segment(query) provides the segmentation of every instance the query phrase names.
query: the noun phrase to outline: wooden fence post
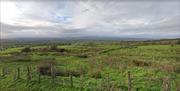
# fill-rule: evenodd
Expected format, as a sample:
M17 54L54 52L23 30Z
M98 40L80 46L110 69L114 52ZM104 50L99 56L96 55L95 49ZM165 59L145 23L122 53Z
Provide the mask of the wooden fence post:
M17 77L16 69L14 70L13 71L13 81L16 81Z
M27 80L30 81L31 79L31 70L30 66L27 66Z
M80 91L83 91L83 75L81 75L80 78Z
M51 70L52 83L54 83L55 77L54 67L51 63L51 68L50 66Z
M4 69L4 67L2 67L2 76L5 76Z
M20 68L18 66L17 71L17 79L20 79Z
M41 75L40 68L37 67L38 80L38 83L42 82L41 81Z
M128 73L128 91L131 91L132 88L131 83L131 75L129 70Z
M71 72L70 74L70 79L71 87L73 87L73 77Z
M163 91L170 91L170 84L168 76L167 78L164 78L163 81Z
M107 83L108 91L112 90L111 89L110 83L110 79L109 72L107 78Z
M7 68L6 67L2 67L2 76L5 76L7 73Z
M115 87L115 84L111 84L113 85L111 86L110 91L117 91Z
M39 71L38 76L38 83L42 82L41 81L41 75Z
M100 85L99 90L95 90L98 91L104 91L104 78L102 78Z

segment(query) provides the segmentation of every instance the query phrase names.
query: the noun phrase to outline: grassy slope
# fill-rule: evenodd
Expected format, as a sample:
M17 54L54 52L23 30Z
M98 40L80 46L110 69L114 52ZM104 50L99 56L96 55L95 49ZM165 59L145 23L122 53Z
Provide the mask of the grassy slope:
M36 53L31 53L31 61L12 61L0 62L0 69L3 66L7 66L10 70L9 74L5 77L1 76L0 79L0 89L4 91L10 91L14 90L21 91L62 91L76 91L80 89L80 78L75 76L74 81L74 87L70 89L69 78L67 77L57 77L55 84L51 83L50 77L44 76L41 83L37 82L36 66L38 62L51 58L55 58L57 65L58 70L79 70L82 68L88 72L84 75L83 79L83 86L84 90L91 91L101 87L102 84L105 85L107 84L107 77L110 77L110 84L113 84L117 90L118 89L127 90L127 71L131 71L133 78L133 89L144 91L159 91L163 88L161 87L162 83L162 78L167 76L173 78L171 82L171 89L174 91L176 90L180 80L180 75L178 70L180 65L180 45L171 46L167 45L158 45L138 46L138 48L120 48L120 45L102 45L88 46L66 45L63 46L59 46L59 48L65 48L69 50L73 53L80 53L78 52L88 53L93 56L86 58L80 58L75 56L57 55L53 52L49 52L48 55L39 55ZM33 79L31 82L27 82L26 77L26 66L31 64L33 71ZM16 52L19 53L21 48L11 48L1 52L0 53L1 56L6 56L9 54ZM14 81L13 76L17 67L21 67L22 73L21 79ZM102 77L101 79L90 78L88 75L100 70ZM139 66L133 63L137 61L143 62L147 62L151 65L143 66ZM98 54L102 51L110 49L104 53ZM117 50L111 50L112 48Z

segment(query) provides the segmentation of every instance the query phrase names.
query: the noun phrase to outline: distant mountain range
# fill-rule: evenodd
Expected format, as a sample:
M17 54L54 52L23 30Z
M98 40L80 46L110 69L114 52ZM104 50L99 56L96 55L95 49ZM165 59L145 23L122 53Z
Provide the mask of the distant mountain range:
M160 40L160 37L159 39L157 38L134 38L120 37L103 37L91 36L87 36L85 37L70 37L56 38L15 38L5 39L1 39L1 41L31 41L29 42L34 41L38 42L41 41L57 41L55 42L60 41L139 41L154 40ZM176 39L178 39L177 37Z
M133 38L119 37L99 37L93 36L89 36L87 37L70 37L56 38L16 38L2 39L3 40L21 40L26 41L24 40L28 41L32 41L45 40L117 40L121 41L121 40L125 41L134 40L148 40L151 38Z

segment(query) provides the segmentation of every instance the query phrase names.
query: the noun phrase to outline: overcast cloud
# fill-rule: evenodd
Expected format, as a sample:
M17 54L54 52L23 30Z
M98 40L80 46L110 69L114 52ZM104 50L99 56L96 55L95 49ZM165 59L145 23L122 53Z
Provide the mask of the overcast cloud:
M147 2L143 1L135 1L137 2L129 1L125 2L115 1L67 1L54 1L50 2L50 1L43 2L39 1L40 2L31 1L25 2L15 1L17 2L9 1L1 1L1 22L0 20L1 28L1 37L4 38L29 37L49 37L53 38L70 37L93 36L100 36L117 37L154 38L175 38L180 37L180 1L174 1L170 2L170 1L163 2L151 1Z

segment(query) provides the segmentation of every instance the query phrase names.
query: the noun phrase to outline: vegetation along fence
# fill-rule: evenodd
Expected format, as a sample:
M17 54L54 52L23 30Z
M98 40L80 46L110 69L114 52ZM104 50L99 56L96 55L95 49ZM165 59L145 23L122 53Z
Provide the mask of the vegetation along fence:
M22 68L18 67L14 69L9 69L9 68L4 66L4 67L1 68L1 76L5 77L12 74L12 80L16 82L19 79L23 79L27 81L28 82L35 80L37 80L34 82L41 83L44 79L45 75L42 75L39 70L38 67L36 71L32 70L32 67L30 66L25 67L27 68ZM79 91L83 91L84 87L83 86L84 77L82 74L80 77L76 77L71 74L70 72L66 78L68 79L59 81L56 79L61 76L56 77L55 69L53 65L51 65L50 71L50 75L47 76L50 84L55 84L60 83L61 86L68 86L72 88L78 88L81 90ZM167 78L155 78L141 77L144 81L147 80L152 80L150 81L157 80L158 80L162 82L161 87L162 87L162 91L171 91L171 80L172 82L173 78L165 77ZM111 84L111 78L108 74L107 76L104 80L103 78L104 82L99 86L101 87L98 87L98 91L120 91L122 90L117 90L118 88L114 86L116 85ZM133 86L133 80L137 78L132 76L134 75L129 72L131 71L128 71L126 75L127 82L126 84L128 88L127 90L130 91L134 91ZM177 88L177 91L180 91L180 88ZM78 79L78 81L74 81L74 79ZM33 75L35 74L36 76ZM77 84L79 85L74 85ZM7 78L3 78L5 79Z

